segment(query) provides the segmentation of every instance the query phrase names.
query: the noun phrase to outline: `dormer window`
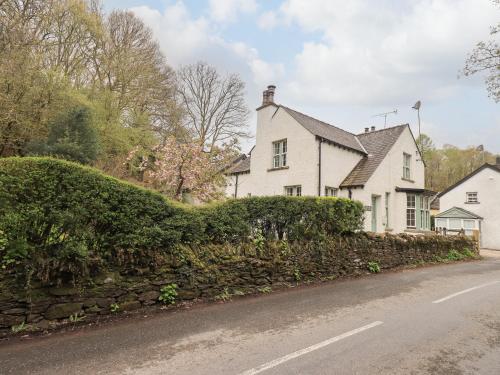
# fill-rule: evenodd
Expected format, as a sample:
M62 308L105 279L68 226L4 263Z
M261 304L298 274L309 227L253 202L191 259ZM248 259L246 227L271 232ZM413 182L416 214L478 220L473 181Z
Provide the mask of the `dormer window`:
M287 166L287 141L288 140L284 139L282 140L273 142L273 168L281 168Z

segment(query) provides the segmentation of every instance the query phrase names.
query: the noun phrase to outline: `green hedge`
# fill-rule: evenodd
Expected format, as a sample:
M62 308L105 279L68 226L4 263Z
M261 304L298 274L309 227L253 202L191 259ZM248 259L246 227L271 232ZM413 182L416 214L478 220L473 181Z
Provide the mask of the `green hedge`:
M205 235L212 242L235 242L259 234L268 239L306 240L331 235L351 233L360 229L362 225L363 208L360 202L339 198L295 197L274 196L270 197L253 197L227 201L207 206L200 209L206 224Z
M176 244L237 243L261 236L271 239L298 239L321 238L329 235L350 233L360 230L363 210L360 203L344 199L321 198L262 197L228 201L199 207L186 206L168 200L158 193L107 176L92 168L73 163L50 158L30 158L0 158L0 260L4 268L14 269L44 281L83 278L106 262L128 264L147 264L153 262L157 254L170 251Z

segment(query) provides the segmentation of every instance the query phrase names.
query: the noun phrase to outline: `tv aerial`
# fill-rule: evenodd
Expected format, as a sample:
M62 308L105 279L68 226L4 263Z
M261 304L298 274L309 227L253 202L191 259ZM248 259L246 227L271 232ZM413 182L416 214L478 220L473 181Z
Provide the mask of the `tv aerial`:
M395 110L378 114L371 116L374 117L384 117L384 128L386 128L387 122L387 116L391 114L392 114L396 115L398 111L395 108Z

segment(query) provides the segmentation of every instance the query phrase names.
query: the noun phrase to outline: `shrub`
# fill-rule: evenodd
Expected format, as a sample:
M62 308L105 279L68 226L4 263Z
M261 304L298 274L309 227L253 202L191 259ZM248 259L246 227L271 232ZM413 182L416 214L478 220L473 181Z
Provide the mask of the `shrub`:
M194 211L168 201L158 194L104 175L96 170L70 162L46 158L31 158L8 158L0 160L0 229L3 233L1 255L3 262L18 263L19 270L32 272L36 277L45 282L85 277L89 272L89 266L96 270L102 261L142 263L151 261L143 252L170 248L177 243L199 241L202 227Z
M369 272L374 273L379 273L381 270L379 263L375 261L370 261L369 263L368 261L367 267L369 271Z
M454 249L451 249L447 255L447 259L451 261L454 261L461 260L467 256L463 254Z
M167 200L161 194L109 177L94 169L71 162L48 158L27 157L0 159L0 259L2 267L14 270L28 281L33 277L45 283L77 282L85 279L109 264L121 266L125 271L143 266L155 266L174 253L179 245L242 243L257 241L259 252L264 249L267 240L284 239L288 241L313 239L320 240L332 235L352 233L361 229L363 209L359 202L338 198L293 197L255 197L221 202L199 207L187 206Z
M220 203L210 205L201 211L207 226L206 233L209 240L216 242L236 242L244 240L251 236L262 234L268 240L279 239L297 240L302 239L315 239L329 235L354 233L362 228L363 208L360 202L342 198L322 197L296 197L272 196L270 197L252 197L235 200L230 200Z
M160 295L158 299L165 304L168 305L174 304L178 294L177 291L177 285L175 284L169 284L165 286L163 286L160 290Z

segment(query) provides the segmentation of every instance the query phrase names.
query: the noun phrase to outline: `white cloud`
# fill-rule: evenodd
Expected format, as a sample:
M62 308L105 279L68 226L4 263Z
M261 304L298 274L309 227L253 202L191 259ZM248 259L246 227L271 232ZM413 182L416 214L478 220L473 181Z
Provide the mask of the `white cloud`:
M209 19L203 17L193 18L182 1L167 7L162 13L147 6L136 7L130 9L150 27L160 44L162 51L166 56L168 63L175 67L186 64L190 64L200 60L205 61L215 66L222 72L239 73L247 84L248 96L249 103L256 104L260 101L259 91L269 84L278 82L284 75L285 68L283 64L267 62L259 55L258 50L242 42L228 42L217 31L217 25Z
M280 9L281 15L289 23L296 23L306 32L321 33L322 37L304 44L302 50L295 58L295 71L287 87L296 96L307 97L316 102L326 103L375 104L395 104L416 99L439 100L450 96L458 86L471 83L457 80L457 74L463 66L465 58L476 42L487 37L488 26L495 23L498 16L489 0L420 0L403 4L388 0L378 2L375 10L371 0L287 0Z
M275 12L273 11L266 11L260 15L257 21L257 24L261 29L266 30L270 30L274 29L277 25L278 24L278 20Z
M211 18L219 22L234 22L240 13L244 14L253 13L257 10L257 4L255 0L209 0L209 7Z
M275 83L281 79L285 73L284 65L279 63L270 63L265 61L260 58L257 50L248 46L243 43L239 42L230 44L229 46L231 50L245 61L252 73L253 83L259 88L267 87L267 85Z
M168 63L175 66L192 62L193 55L204 50L212 41L209 22L204 18L192 19L188 11L181 1L176 4L166 7L163 13L147 6L134 7L130 9L152 29L155 36L159 41L162 51L166 55Z

